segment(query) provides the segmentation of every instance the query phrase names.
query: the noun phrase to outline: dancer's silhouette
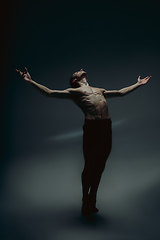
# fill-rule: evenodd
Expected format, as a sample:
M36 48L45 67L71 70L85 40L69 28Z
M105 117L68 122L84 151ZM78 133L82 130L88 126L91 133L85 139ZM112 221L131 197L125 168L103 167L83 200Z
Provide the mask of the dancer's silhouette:
M112 134L111 121L106 100L106 98L119 97L123 96L131 92L141 86L145 84L150 80L151 76L147 76L143 80L139 75L137 83L128 87L118 90L113 90L109 91L101 88L97 88L89 86L88 80L87 73L82 69L76 72L71 76L70 81L71 88L66 89L61 91L59 90L52 90L44 86L39 84L32 80L26 67L24 73L16 69L23 79L34 87L43 94L49 97L61 98L65 99L69 99L73 100L76 105L81 108L85 116L85 122L83 128L84 133L83 136L83 149L85 164L82 174L82 190L83 194L82 215L87 216L92 212L98 212L98 209L96 207L96 199L98 187L100 182L102 173L104 170L106 162L111 150L112 140Z

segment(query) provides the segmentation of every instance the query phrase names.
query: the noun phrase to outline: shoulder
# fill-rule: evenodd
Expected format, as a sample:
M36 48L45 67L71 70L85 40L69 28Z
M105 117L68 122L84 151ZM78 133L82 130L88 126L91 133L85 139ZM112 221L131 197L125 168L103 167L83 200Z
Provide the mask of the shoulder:
M106 90L102 88L92 87L92 88L98 92L101 92L103 94Z
M83 87L80 87L76 88L69 88L65 90L70 93L72 95L82 95L85 89Z

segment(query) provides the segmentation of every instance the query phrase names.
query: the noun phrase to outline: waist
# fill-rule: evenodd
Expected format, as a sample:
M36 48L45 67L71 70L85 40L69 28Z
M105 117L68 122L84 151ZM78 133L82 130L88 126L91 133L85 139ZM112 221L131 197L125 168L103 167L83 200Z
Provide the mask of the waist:
M89 119L85 118L85 123L84 121L85 125L90 125L91 126L96 125L105 126L103 125L107 125L110 124L108 125L112 124L112 122L111 118L99 119Z

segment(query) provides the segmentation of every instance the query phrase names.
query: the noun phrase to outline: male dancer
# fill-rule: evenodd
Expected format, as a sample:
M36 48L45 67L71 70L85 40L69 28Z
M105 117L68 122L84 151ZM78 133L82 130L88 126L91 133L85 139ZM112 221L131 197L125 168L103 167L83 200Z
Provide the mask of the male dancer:
M93 212L98 212L98 209L96 207L96 199L98 187L100 182L102 173L104 170L106 162L109 156L111 150L112 140L112 135L111 120L108 109L106 98L119 97L124 96L129 93L141 86L145 84L150 80L151 76L147 76L143 80L139 75L137 83L128 87L118 90L113 90L109 91L101 88L97 88L89 86L87 73L82 69L76 72L71 76L70 81L71 88L63 90L52 90L44 86L39 84L32 80L26 67L24 73L16 69L22 78L36 89L46 96L51 97L67 99L73 100L76 105L82 110L85 116L85 122L83 128L83 149L85 164L82 174L82 189L83 195L82 214L85 216L89 216Z

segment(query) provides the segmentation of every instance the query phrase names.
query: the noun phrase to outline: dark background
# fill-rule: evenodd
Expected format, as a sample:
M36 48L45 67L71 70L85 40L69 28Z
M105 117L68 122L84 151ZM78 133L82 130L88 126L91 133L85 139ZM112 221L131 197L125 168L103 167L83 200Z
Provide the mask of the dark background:
M158 1L43 1L9 1L1 2L1 145L2 149L1 174L1 240L24 239L43 239L47 240L80 239L159 239L160 235L159 229L160 213L160 177L159 122L160 118L159 107L160 98L159 94L160 82L160 19L159 15L160 5ZM72 73L82 68L88 73L90 85L110 89L118 89L136 83L138 76L144 77L148 75L153 75L149 83L123 98L108 99L108 103L113 125L113 148L105 170L99 190L98 199L99 214L93 218L85 220L80 216L81 198L80 176L83 166L82 141L82 127L84 120L83 113L71 101L46 98L22 80L19 75L15 72L15 68L23 70L24 66L28 68L33 80L52 89L64 89L69 87L69 79Z

